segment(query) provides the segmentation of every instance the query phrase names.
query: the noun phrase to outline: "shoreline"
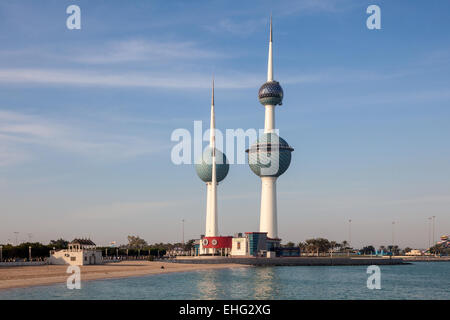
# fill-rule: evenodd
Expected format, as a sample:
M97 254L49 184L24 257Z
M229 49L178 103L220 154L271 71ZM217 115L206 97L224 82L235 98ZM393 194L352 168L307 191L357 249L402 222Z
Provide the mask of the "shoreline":
M92 265L80 266L81 272L81 282L86 281L116 279L173 273L186 272L193 272L216 269L239 268L250 267L242 264L231 264L227 263L221 264L182 264L166 262L140 261L121 261L123 262L109 263L101 265ZM0 291L18 288L25 288L39 286L43 286L66 283L67 279L71 274L65 272L70 265L45 265L43 266L26 266L0 267ZM162 270L161 266L165 267Z
M221 264L225 263L258 266L345 266L378 265L406 265L411 263L409 263L400 258L361 257L278 257L274 258L256 257L210 257L206 258L198 257L178 257L173 261L180 264L188 263L186 264Z

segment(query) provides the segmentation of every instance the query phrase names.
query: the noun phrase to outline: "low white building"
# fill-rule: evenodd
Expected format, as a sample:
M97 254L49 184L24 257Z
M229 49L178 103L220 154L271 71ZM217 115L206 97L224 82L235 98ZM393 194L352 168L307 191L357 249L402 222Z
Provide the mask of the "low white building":
M421 256L425 254L420 250L418 249L412 249L412 250L406 253L405 254L405 255L410 256Z
M234 256L245 256L249 254L248 251L249 251L248 246L248 242L246 237L245 237L239 236L241 237L234 237L232 240L232 244L231 255Z
M96 245L92 240L88 239L75 239L68 244L68 249L64 249L56 251L52 251L49 260L49 264L62 265L89 265L102 264L103 260L101 251L96 250Z

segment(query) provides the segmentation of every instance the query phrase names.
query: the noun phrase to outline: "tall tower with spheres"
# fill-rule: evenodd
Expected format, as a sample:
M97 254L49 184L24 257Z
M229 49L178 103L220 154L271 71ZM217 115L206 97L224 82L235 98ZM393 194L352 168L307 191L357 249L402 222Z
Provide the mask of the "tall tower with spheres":
M247 150L249 165L252 171L261 178L260 232L267 233L267 238L278 239L277 208L277 197L276 186L277 178L283 174L289 167L291 160L291 153L294 149L283 139L276 133L275 126L275 106L282 106L283 94L283 90L279 83L274 80L273 65L273 50L272 17L270 23L269 49L268 62L267 81L260 87L258 95L259 100L265 109L265 121L264 132L252 146Z

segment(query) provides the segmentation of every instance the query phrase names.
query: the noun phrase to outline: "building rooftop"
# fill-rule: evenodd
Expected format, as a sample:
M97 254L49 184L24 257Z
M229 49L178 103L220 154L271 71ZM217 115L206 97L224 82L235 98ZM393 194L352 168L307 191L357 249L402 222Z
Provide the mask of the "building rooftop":
M94 246L96 245L92 240L88 239L79 239L77 238L73 240L68 244L74 244L87 245Z

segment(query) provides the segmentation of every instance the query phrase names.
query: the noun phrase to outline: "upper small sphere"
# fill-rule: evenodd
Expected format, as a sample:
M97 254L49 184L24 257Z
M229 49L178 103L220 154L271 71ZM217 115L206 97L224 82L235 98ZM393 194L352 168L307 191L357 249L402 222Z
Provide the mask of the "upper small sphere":
M291 160L291 153L294 149L288 145L286 141L274 133L264 133L248 150L248 159L251 170L257 175L261 177L265 176L278 177L284 173L289 168Z
M197 174L202 181L206 182L212 182L212 149L209 147L207 147L202 155L201 159L196 162L195 167ZM225 155L220 151L216 147L216 178L217 182L221 181L227 176L229 169L229 164L227 159Z
M275 81L268 81L261 86L259 90L258 96L259 100L262 105L280 105L282 104L283 94L283 90L280 85L279 82Z

